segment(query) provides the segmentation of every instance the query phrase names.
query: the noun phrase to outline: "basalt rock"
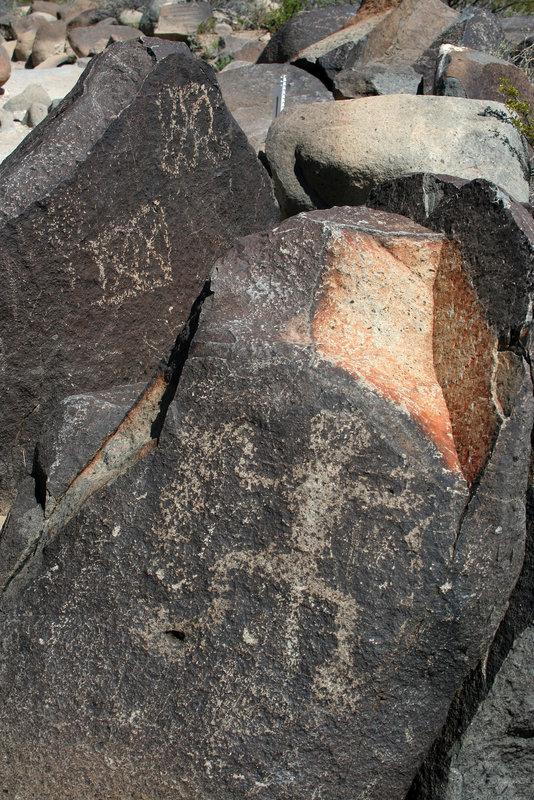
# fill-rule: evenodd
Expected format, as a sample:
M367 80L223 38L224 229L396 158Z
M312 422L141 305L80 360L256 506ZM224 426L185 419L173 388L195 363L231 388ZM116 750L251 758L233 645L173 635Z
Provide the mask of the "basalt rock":
M293 62L299 67L307 69L322 79L329 89L339 71L378 61L388 64L399 63L412 63L429 47L435 38L458 18L458 13L438 0L403 0L397 7L380 13L358 14L353 24L313 45L299 54Z
M409 800L469 800L498 795L515 800L527 800L531 788L532 756L528 711L532 704L530 659L527 653L534 623L534 492L531 475L527 498L527 536L525 557L521 574L512 594L506 614L487 653L469 676L455 698L445 725L429 754L408 795ZM530 210L517 203L497 187L482 180L467 182L444 176L418 174L386 182L371 192L369 204L377 208L395 210L437 231L447 233L457 241L480 290L480 298L498 333L501 349L527 355L532 363L533 353L531 335L525 321L530 315L527 299L534 289L534 226ZM502 294L493 287L502 286Z
M288 62L297 56L299 52L343 27L356 15L359 5L355 4L315 9L298 13L276 31L258 58L257 63L281 63Z
M443 45L440 49L440 53L434 81L434 94L470 98L487 99L502 102L504 97L501 87L503 80L509 82L517 90L522 101L534 104L534 89L525 72L512 64L482 52L450 45Z
M279 219L267 176L223 102L212 69L191 54L185 46L144 39L110 47L103 57L94 60L73 91L1 166L2 206L1 262L6 287L0 306L3 382L0 390L3 419L0 453L3 509L22 473L32 470L33 451L40 414L69 395L103 390L127 382L144 380L172 347L173 332L183 324L215 258L243 234L268 227Z
M339 208L295 217L270 232L248 236L216 264L193 340L159 436L159 444L54 526L40 520L33 495L16 500L21 515L42 534L4 592L1 620L0 682L9 689L0 708L1 787L8 798L58 800L116 795L127 800L285 798L402 800L422 758L439 729L461 678L484 652L504 612L522 562L533 405L531 376L521 356L496 347L500 336L479 298L478 279L457 244L404 218L364 209ZM49 465L76 449L76 435L54 438L43 449L41 485L46 492ZM124 424L136 435L154 408L148 389ZM507 284L493 290L510 304Z
M372 96L388 94L419 94L421 87L421 76L408 64L370 64L365 67L349 69L345 69L338 73L334 81L333 93L336 99L349 99L364 96Z
M238 123L242 127L255 150L263 149L266 136L273 119L273 107L274 93L279 86L281 77L286 76L286 109L302 104L333 101L333 96L318 79L306 72L290 65L268 64L252 64L241 68L227 71L218 75L218 80L225 103Z
M468 7L462 13L457 21L453 23L441 33L413 65L416 71L423 76L425 94L432 93L434 78L440 47L444 44L448 44L465 47L495 55L504 41L504 34L498 17L487 10Z

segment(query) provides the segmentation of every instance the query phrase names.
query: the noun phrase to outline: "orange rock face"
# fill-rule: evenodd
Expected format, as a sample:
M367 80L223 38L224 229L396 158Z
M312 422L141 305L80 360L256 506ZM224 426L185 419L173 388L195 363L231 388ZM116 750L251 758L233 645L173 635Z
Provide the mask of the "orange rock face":
M475 480L485 463L499 427L499 419L492 392L492 383L496 362L496 343L463 272L461 256L456 245L440 238L394 237L381 239L361 232L347 231L337 238L330 251L330 263L323 275L312 325L313 339L319 354L363 382L415 419L438 448L448 469L462 472L469 484Z

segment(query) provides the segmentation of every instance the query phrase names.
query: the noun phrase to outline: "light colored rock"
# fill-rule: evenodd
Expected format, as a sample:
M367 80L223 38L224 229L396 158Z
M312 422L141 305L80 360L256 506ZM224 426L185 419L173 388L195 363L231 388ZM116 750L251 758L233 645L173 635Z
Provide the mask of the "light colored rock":
M3 135L7 132L13 130L15 126L13 118L11 114L7 111L0 109L0 131Z
M119 15L119 23L122 25L129 25L138 28L142 17L142 11L135 9L124 9Z
M497 183L520 202L527 202L530 164L527 148L504 105L495 102L444 97L397 95L387 95L327 104L314 104L286 110L273 124L266 140L266 153L273 173L278 199L286 216L322 205L364 204L371 188L382 181L405 174L423 171L471 179L482 177Z
M38 19L43 21L47 23L56 21L58 17L54 14L52 14L45 12L32 12L31 17L36 20Z
M85 57L95 55L103 51L110 42L125 41L131 39L135 39L139 37L139 31L134 28L115 24L113 25L98 24L88 27L79 27L68 31L68 41L78 57Z
M28 110L24 119L25 124L29 127L32 128L39 124L47 116L48 112L48 106L44 104L38 103L33 103Z
M2 86L8 81L11 74L11 64L10 57L8 53L4 47L2 42L0 45L0 86Z
M39 12L51 14L56 19L57 14L61 7L60 5L50 0L36 0L32 3L31 10L33 14Z
M37 32L33 44L31 56L31 60L34 67L39 65L51 56L56 56L64 52L65 48L66 32L66 23L62 20L56 20L42 26Z
M421 84L421 76L408 64L370 64L364 67L341 70L334 79L334 94L337 99L349 99L364 96L391 94L417 94Z
M12 39L14 40L3 41L2 46L8 55L9 59L12 60L14 52L16 45L16 39Z
M22 120L26 117L26 112L30 109L33 104L44 105L47 109L51 102L51 98L43 87L40 84L34 83L27 86L22 93L18 94L7 101L4 106L5 111L10 112L15 120Z
M51 20L47 18L51 15L44 15L40 13L32 13L16 19L11 24L11 28L16 39L21 34L30 30L37 30L41 25Z
M75 55L68 54L65 52L59 54L50 56L34 68L39 70L52 68L62 66L60 65L66 64L73 63L76 59Z

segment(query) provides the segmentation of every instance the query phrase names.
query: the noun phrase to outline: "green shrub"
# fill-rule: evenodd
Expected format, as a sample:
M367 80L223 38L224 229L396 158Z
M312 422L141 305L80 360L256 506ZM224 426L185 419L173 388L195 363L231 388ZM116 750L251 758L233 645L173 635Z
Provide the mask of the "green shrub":
M512 114L513 124L522 135L526 138L530 145L534 147L534 122L532 118L532 111L530 103L519 98L519 92L517 88L513 86L510 80L503 78L501 80L499 88L505 99L505 105Z
M234 58L231 54L227 56L222 56L217 59L213 65L214 69L218 72L225 68L226 66L234 60Z
M287 22L296 14L304 9L305 5L305 0L282 0L280 7L274 11L267 14L262 22L262 27L266 27L272 34Z

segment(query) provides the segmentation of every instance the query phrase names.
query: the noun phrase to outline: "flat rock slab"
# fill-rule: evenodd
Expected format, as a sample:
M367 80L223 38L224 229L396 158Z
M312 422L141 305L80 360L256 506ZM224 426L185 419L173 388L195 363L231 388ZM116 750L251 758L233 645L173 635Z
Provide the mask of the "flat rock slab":
M5 377L0 404L5 411L1 452L3 505L20 476L32 463L39 417L69 395L103 390L127 382L145 379L170 351L203 285L214 258L230 246L240 234L269 227L279 218L267 175L225 106L212 69L191 54L186 46L154 40L114 45L92 62L75 91L68 96L4 163L0 172L2 188L2 262L12 289L4 298L1 314Z
M387 95L290 109L273 123L266 141L266 154L272 170L276 192L284 214L289 215L302 210L345 204L359 205L365 202L371 188L387 178L424 170L451 174L468 179L484 177L499 184L519 201L528 201L529 159L526 146L504 105L495 102L444 97L414 97L407 95Z
M5 596L1 621L0 677L9 690L0 708L2 789L21 800L80 800L109 795L127 799L224 800L320 797L326 800L366 797L402 800L424 753L440 727L459 681L493 635L521 566L533 388L521 357L509 416L498 413L496 332L489 325L457 245L401 217L350 207L300 216L267 233L247 237L217 263L195 337L156 449L87 501L74 518L43 541L33 557L33 581L20 571ZM471 414L475 406L482 425L453 427L460 410ZM27 516L35 502L32 491L18 506ZM76 438L65 440L58 457L67 459Z
M333 91L336 99L349 99L361 96L372 96L388 94L418 94L421 87L421 76L408 64L396 64L386 65L378 63L365 66L342 70L335 76Z
M218 80L222 94L228 108L244 131L255 150L263 149L268 130L273 120L274 94L279 87L282 76L286 76L286 108L291 108L299 104L333 101L333 96L318 79L306 72L290 65L266 64L256 64L218 74Z
M189 2L185 3L166 4L162 6L157 23L154 29L154 36L172 40L185 41L197 32L198 27L211 16L212 10L210 4L206 2Z

